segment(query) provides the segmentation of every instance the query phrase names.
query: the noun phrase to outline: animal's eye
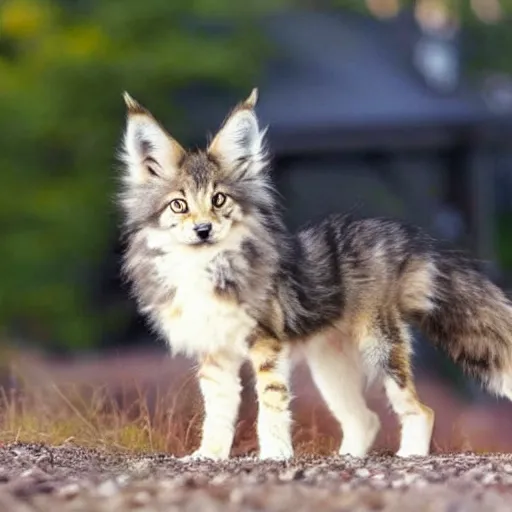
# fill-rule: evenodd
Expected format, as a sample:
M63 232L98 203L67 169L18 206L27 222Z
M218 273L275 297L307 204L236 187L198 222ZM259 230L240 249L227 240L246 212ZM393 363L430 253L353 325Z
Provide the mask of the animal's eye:
M226 195L220 192L217 192L212 198L212 203L214 207L219 208L223 206L226 201L227 197Z
M173 212L180 214L186 213L188 210L188 206L185 200L181 199L175 199L170 202L170 208L171 208Z

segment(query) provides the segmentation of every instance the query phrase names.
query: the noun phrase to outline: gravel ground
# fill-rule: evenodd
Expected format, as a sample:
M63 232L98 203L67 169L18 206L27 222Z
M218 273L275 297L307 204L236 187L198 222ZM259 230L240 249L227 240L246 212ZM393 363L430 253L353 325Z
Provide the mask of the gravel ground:
M295 512L315 510L328 511L443 511L508 511L512 509L512 455L491 455L457 454L402 460L388 454L374 455L365 459L343 458L302 458L289 463L259 462L251 458L234 459L226 463L200 462L182 462L170 456L160 454L136 456L89 449L68 445L57 447L21 444L11 444L0 447L0 511L125 511L138 510L146 512L184 510L188 511L291 510Z

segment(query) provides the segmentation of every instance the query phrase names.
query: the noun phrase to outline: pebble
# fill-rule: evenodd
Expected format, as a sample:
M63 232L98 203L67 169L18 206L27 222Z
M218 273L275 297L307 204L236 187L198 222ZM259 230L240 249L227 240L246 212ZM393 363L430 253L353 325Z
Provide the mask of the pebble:
M419 481L420 477L416 474L412 473L405 473L402 478L405 483L405 485L410 485Z
M481 483L484 485L489 485L493 484L497 482L497 474L495 473L491 473L484 475L481 480Z
M117 475L115 478L116 483L120 486L126 486L130 480L130 479L129 475L125 474L119 474L121 475Z
M305 473L303 469L301 468L290 468L279 475L279 479L284 482L288 482L290 481L303 479Z
M130 471L136 475L142 477L149 476L153 467L153 461L146 459L141 460L132 462L130 466Z
M138 506L143 506L147 504L151 501L151 496L149 492L145 491L139 491L132 497L131 501L133 505Z
M450 511L465 510L472 512L478 510L466 506L471 496L487 497L487 502L482 504L481 510L499 510L489 506L490 498L500 500L510 496L512 481L512 455L480 457L459 455L437 456L405 462L393 457L372 457L357 459L335 457L299 459L288 464L262 463L244 458L241 465L237 459L224 463L202 462L177 465L171 457L157 462L147 457L118 457L110 459L108 453L89 452L89 464L70 466L70 450L61 452L59 447L54 449L56 465L47 472L33 464L41 457L41 450L34 452L28 461L16 459L10 451L0 467L0 483L4 474L8 480L0 486L18 500L32 499L55 500L54 508L44 510L77 510L83 501L105 499L105 510L137 510L148 512L165 500L166 510L237 510L244 507L252 510L275 509L274 505L289 504L292 510L306 510L310 499L336 500L340 496L340 509L353 510L358 499L377 510L400 510L398 501L396 508L390 509L387 501L366 503L367 495L400 497L418 495L418 488L425 499L414 508L418 512L429 510ZM140 482L133 474L152 475ZM0 510L12 510L3 505L0 491ZM335 510L326 500L326 510ZM455 497L454 501L447 500L449 493ZM189 509L184 506L194 503L194 507Z
M34 467L23 471L20 475L20 477L25 478L31 478L35 481L37 482L41 482L47 480L50 476L38 467Z
M50 454L46 453L37 458L35 462L39 465L40 464L50 464L52 461Z
M76 497L79 493L81 489L79 485L75 483L71 483L59 489L57 493L60 496L65 499L69 499L70 500Z
M98 486L96 491L99 496L106 497L110 497L114 495L118 492L119 487L118 486L114 481L110 479L102 483Z
M228 473L219 473L219 474L213 477L210 482L213 485L220 485L224 483L230 479L231 475Z

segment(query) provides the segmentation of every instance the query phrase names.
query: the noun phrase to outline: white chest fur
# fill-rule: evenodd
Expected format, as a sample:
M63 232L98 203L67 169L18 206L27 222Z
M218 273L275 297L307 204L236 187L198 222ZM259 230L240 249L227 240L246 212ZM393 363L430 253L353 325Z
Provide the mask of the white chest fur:
M215 295L211 277L206 268L218 250L205 248L198 251L177 251L158 258L156 262L157 270L161 279L172 284L176 291L173 302L160 309L158 313L160 324L173 351L190 355L213 354L219 351L235 352L245 356L247 349L246 340L256 325L256 321L248 315L244 308L234 301Z

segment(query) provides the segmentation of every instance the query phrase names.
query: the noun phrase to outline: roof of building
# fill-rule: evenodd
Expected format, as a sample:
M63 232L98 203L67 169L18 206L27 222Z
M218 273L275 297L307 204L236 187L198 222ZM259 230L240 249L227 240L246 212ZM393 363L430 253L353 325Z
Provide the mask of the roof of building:
M418 37L407 18L384 22L367 16L350 14L344 11L328 12L308 12L287 12L267 18L263 21L264 32L275 46L276 54L267 67L259 87L258 115L263 125L269 125L269 135L274 151L283 153L309 150L356 149L364 147L449 144L462 136L479 137L497 120L503 122L503 116L498 116L489 109L480 92L464 80L452 94L442 94L429 88L412 64L411 49ZM206 95L193 103L203 119L221 119L235 98L218 99Z

